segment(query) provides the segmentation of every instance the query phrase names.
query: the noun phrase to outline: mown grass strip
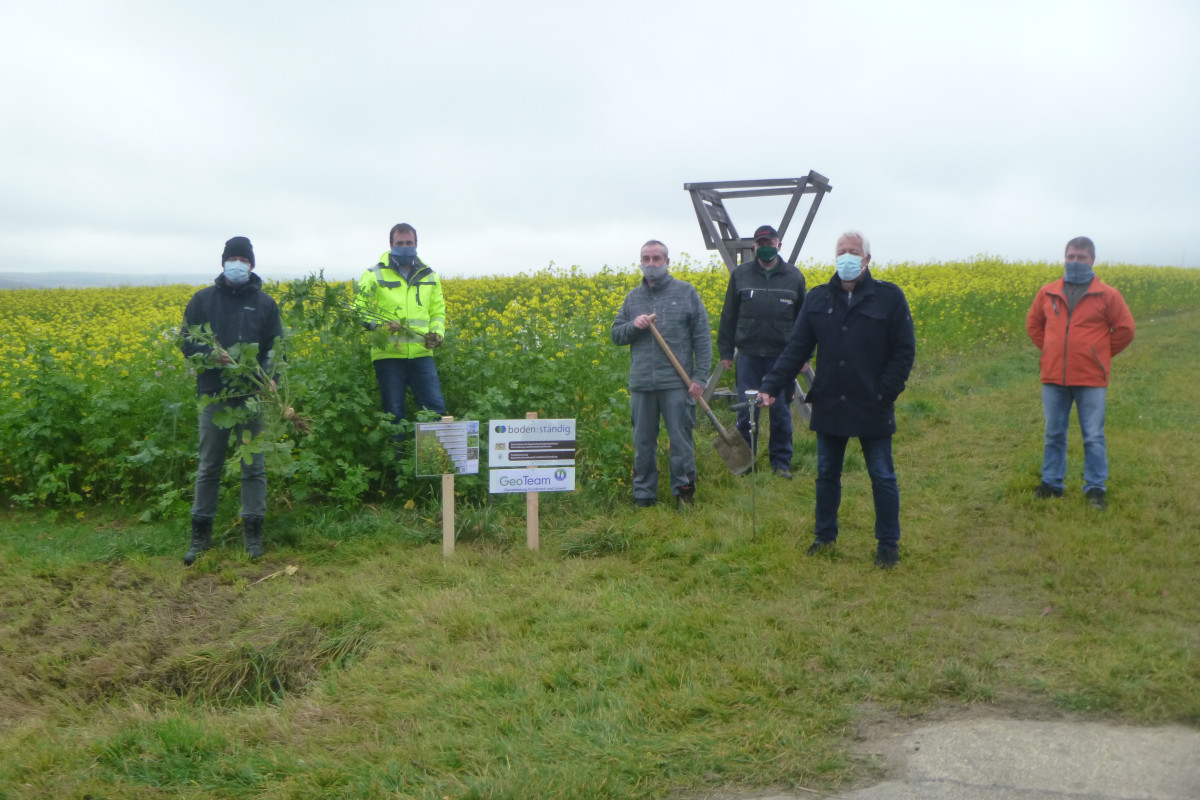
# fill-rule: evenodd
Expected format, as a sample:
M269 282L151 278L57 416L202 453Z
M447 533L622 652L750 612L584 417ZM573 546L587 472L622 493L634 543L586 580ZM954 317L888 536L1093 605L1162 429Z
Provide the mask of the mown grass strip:
M977 705L1008 715L1030 707L1097 718L1200 725L1200 553L1194 436L1200 417L1186 365L1200 358L1200 312L1142 322L1134 345L1118 358L1109 403L1110 511L1092 514L1075 485L1059 502L1033 500L1042 446L1036 353L1025 343L996 343L969 355L923 359L901 403L896 451L902 491L903 563L891 574L873 570L869 484L860 464L847 472L842 541L828 557L804 557L812 526L812 452L800 438L796 481L756 475L758 534L752 542L746 480L730 476L714 453L702 449L700 495L691 515L559 498L544 504L543 551L524 551L520 514L499 504L451 561L416 533L437 528L419 509L299 510L275 523L288 534L262 565L249 564L231 541L186 573L178 564L179 525L126 526L116 517L5 515L0 628L0 788L14 796L145 797L168 791L176 797L653 797L745 786L829 788L870 770L848 748L855 720L864 713L906 716L945 706ZM228 703L228 688L282 673L264 669L211 693L170 691L143 675L206 653L234 662L247 645L259 653L296 653L328 665L293 683ZM109 548L72 547L94 536L160 542L111 559ZM1068 483L1078 482L1082 445L1072 432ZM253 583L288 562L301 566L294 576Z

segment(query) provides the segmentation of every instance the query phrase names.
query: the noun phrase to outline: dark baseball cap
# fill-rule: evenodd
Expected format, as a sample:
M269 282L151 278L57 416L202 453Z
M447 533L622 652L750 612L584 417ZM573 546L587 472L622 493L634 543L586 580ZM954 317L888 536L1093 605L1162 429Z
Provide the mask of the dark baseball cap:
M755 241L760 238L778 238L778 233L775 228L769 225L763 225L756 229L754 236Z

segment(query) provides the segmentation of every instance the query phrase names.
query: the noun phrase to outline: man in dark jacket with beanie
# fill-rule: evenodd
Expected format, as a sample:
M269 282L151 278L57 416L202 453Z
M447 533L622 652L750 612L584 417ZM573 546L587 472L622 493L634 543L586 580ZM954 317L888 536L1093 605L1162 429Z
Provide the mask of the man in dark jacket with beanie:
M797 268L783 260L778 254L780 239L775 227L764 225L755 230L755 258L738 266L730 275L718 330L718 350L723 368L732 369L736 346L736 381L738 397L742 397L746 391L757 389L786 345L791 330L805 296L805 279ZM772 469L781 477L790 478L793 449L793 426L789 406L794 392L789 388L783 395L783 400L770 408L769 458ZM751 441L751 409L744 408L738 412L737 428L756 452L757 441ZM753 411L756 421L759 409Z
M272 373L272 352L282 333L280 313L275 301L262 290L262 280L253 273L255 258L250 240L240 236L227 240L222 256L223 271L210 286L196 293L185 308L181 348L186 357L201 356L205 366L197 369L197 393L201 400L199 424L199 462L192 513L191 545L184 557L184 565L191 565L202 551L212 547L212 528L217 509L219 488L231 429L257 436L261 428L261 419L244 411L249 390L226 381L223 368L233 362L227 349L238 344L258 344L257 362L267 376ZM263 453L255 453L250 463L241 463L241 484L243 535L247 553L255 560L263 555L263 524L266 502L266 473ZM214 418L242 411L242 419L231 428L218 425Z
M815 540L807 552L812 555L833 546L837 537L843 463L848 439L858 437L871 481L875 511L876 566L888 569L899 563L899 494L892 456L892 435L895 431L894 402L905 386L915 359L915 339L912 318L903 292L894 284L873 279L867 267L871 259L869 241L858 231L848 231L839 238L836 251L837 271L828 283L810 289L790 335L789 343L761 385L757 400L769 406L785 387L791 386L803 364L817 351L816 376L807 397L812 404L810 427L817 435L817 458Z

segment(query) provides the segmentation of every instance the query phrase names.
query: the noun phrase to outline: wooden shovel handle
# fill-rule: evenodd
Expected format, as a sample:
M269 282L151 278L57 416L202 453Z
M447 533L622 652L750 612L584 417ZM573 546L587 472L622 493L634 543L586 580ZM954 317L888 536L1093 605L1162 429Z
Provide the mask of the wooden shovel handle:
M649 329L659 345L683 381L685 386L689 389L693 381L681 365L656 327L655 323L656 315L652 314L650 318ZM713 413L707 402L701 397L696 398L697 402L718 428L719 432L724 436L725 432Z

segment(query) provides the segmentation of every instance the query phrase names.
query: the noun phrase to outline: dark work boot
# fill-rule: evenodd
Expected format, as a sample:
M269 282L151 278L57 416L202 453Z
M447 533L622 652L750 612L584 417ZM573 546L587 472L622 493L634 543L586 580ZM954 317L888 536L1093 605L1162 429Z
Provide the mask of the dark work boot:
M900 560L897 545L890 545L878 544L877 551L874 561L874 565L880 569L889 570L898 565Z
M818 555L823 553L830 552L837 542L835 540L827 541L823 541L816 538L806 551L807 555L812 556Z
M1034 495L1036 499L1040 499L1061 498L1064 493L1063 489L1056 489L1043 481L1035 490Z
M264 518L259 516L247 516L242 518L243 528L243 539L248 555L253 561L262 557L264 553L263 532L263 524Z
M679 492L676 496L676 511L682 511L688 509L694 505L695 491L695 486L691 484L680 487Z
M185 566L191 566L202 551L212 548L212 530L213 520L209 518L200 518L193 516L191 520L191 539L190 546L183 559Z

